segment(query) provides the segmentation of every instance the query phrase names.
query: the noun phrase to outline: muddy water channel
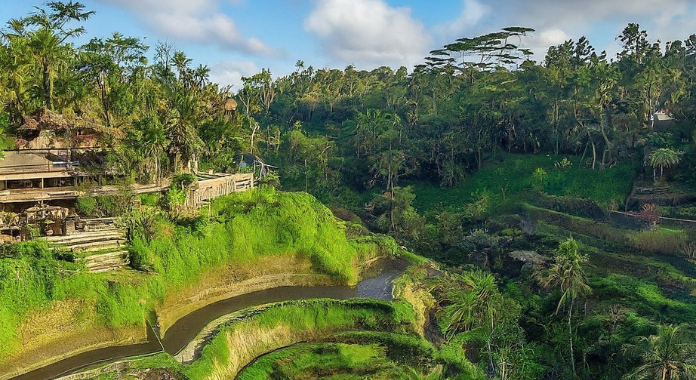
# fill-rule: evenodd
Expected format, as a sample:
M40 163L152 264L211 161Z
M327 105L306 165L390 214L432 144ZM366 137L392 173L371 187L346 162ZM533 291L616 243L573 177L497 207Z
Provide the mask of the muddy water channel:
M14 378L11 380L28 380L51 379L69 374L97 364L110 362L130 357L151 354L165 351L172 355L176 355L191 342L204 327L219 318L246 308L275 302L312 299L317 298L345 299L356 298L370 298L384 300L392 300L392 281L405 270L407 264L401 261L391 260L383 260L370 267L363 280L355 287L341 286L312 286L280 287L244 294L214 303L193 312L180 319L166 331L165 337L160 340L155 333L155 329L148 325L148 343L103 348L79 354Z

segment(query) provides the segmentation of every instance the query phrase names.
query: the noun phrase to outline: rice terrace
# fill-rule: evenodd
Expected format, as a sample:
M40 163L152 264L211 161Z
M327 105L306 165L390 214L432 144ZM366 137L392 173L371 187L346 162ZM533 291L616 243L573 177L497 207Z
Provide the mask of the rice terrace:
M436 3L411 0L224 1L218 0L2 2L0 36L0 380L397 379L696 380L696 29L696 7L688 1L586 2L444 0Z

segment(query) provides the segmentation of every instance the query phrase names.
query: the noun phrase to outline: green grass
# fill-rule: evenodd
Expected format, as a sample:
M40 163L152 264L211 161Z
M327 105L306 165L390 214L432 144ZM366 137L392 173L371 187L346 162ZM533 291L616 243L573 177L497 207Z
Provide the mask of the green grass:
M522 207L525 213L537 222L539 231L557 235L578 234L600 239L595 245L604 248L629 248L641 253L673 255L678 255L681 248L689 239L688 234L682 230L658 226L657 230L643 231L636 231L617 228L607 223L599 222L595 220L567 214L524 203Z
M687 323L696 319L696 305L669 298L664 295L663 291L654 283L631 276L616 274L610 274L605 277L594 277L589 279L589 283L593 290L593 297L599 300L606 300L614 304L619 304L636 311L639 315L668 323Z
M143 265L166 277L168 281L177 284L184 284L196 279L207 268L234 263L249 263L263 256L298 254L309 258L316 272L328 274L347 283L355 283L358 277L353 262L379 253L394 253L397 247L393 240L376 237L364 237L359 240L348 241L343 224L336 221L331 212L312 196L305 193L277 193L271 189L246 192L215 200L212 204L210 214L206 214L188 226L180 226L164 222L158 228L169 232L148 241L142 238L134 239L134 259ZM206 223L209 218L215 222Z
M124 274L107 273L99 274L87 273L82 265L60 261L45 243L29 242L13 246L0 255L0 343L0 357L19 351L22 347L18 329L31 312L50 305L53 301L74 299L85 301L79 314L90 318L96 314L101 325L115 328L141 326L156 304L168 294L189 283L194 283L210 269L238 263L252 264L261 257L285 255L304 255L310 259L316 272L328 274L340 282L356 283L358 275L355 264L367 258L396 252L396 244L391 238L364 236L356 240L347 240L343 223L334 219L330 211L310 195L301 193L277 193L271 190L255 190L218 199L211 206L211 214L177 224L156 213L149 219L152 235L136 231L131 254L132 260L141 268L149 268L152 273Z
M227 326L220 328L218 332L203 349L200 358L184 369L184 373L191 379L207 378L215 372L216 366L223 365L229 361L230 352L233 348L229 346L228 334L238 330L247 335L261 334L265 331L271 331L278 326L283 325L295 332L310 331L318 335L325 335L333 332L359 329L363 330L408 332L412 329L409 324L414 320L414 314L409 304L402 302L389 303L381 301L360 299L344 301L316 300L296 301L279 303L251 313L247 316ZM268 351L278 347L260 347ZM254 342L261 346L264 342Z
M506 154L501 162L491 162L453 188L444 188L424 182L407 183L413 187L417 197L413 204L419 212L462 211L467 203L473 202L478 194L487 192L496 199L496 204L501 204L511 201L526 199L539 189L549 195L566 196L591 199L604 207L613 200L621 205L630 192L637 168L633 165L618 165L606 170L592 170L584 167L578 158L567 157L573 165L565 169L555 167L555 163L560 162L566 156L528 155ZM533 174L539 167L547 174L543 180Z
M643 251L675 255L678 253L683 244L687 242L688 238L687 233L681 230L660 227L655 230L635 232L628 234L628 242L634 247Z
M264 356L242 372L239 378L241 380L286 379L298 379L317 378L349 380L359 380L367 377L375 379L411 379L406 369L401 368L391 361L385 354L385 348L376 344L368 345L346 344L340 343L330 344L302 344Z

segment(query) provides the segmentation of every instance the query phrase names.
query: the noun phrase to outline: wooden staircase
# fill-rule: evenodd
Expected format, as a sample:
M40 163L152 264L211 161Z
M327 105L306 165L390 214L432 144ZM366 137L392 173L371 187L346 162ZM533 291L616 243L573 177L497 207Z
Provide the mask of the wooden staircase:
M83 219L84 226L74 234L67 236L50 236L41 238L60 248L75 253L78 261L82 261L91 273L104 272L121 268L129 264L129 254L126 247L125 231L117 225L117 220L110 218L102 219Z

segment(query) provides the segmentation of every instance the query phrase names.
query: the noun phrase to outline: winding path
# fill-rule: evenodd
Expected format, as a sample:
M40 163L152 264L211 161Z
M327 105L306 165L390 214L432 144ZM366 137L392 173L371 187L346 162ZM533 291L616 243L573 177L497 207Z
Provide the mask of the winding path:
M93 365L110 362L125 358L157 353L164 351L175 356L190 343L205 326L219 318L246 308L275 302L312 299L317 298L329 298L341 300L360 297L387 300L392 300L392 280L404 271L404 265L389 265L380 273L374 277L361 281L356 288L344 286L311 286L281 287L248 293L217 302L195 311L180 319L168 329L164 338L160 341L152 328L148 328L147 343L103 348L79 354L13 378L10 380L27 380L52 379L72 373Z

